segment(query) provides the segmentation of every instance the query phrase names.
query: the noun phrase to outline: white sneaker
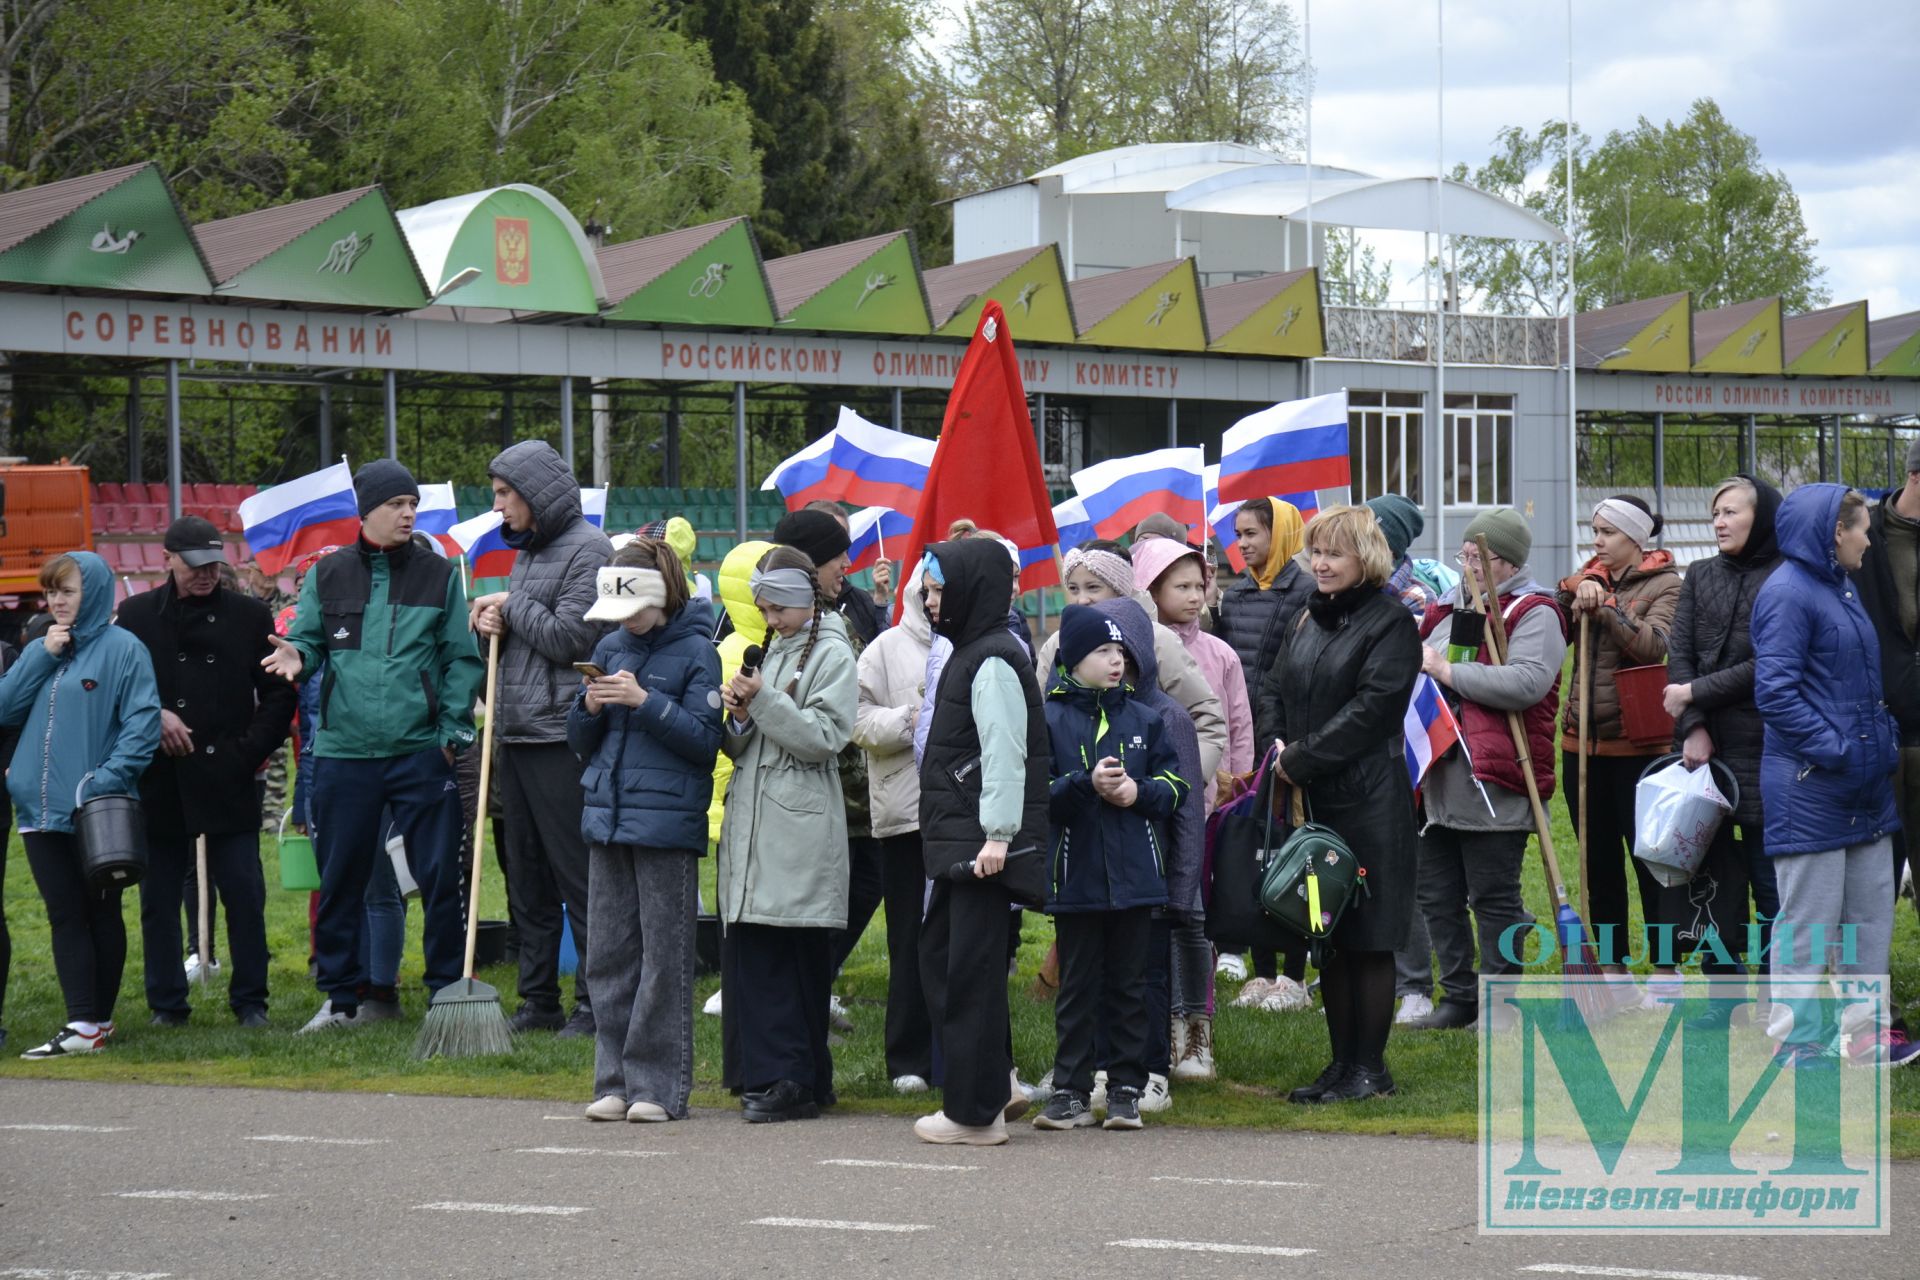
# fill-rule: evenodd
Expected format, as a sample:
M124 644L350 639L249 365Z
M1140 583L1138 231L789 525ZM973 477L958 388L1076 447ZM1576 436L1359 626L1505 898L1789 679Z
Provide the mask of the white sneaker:
M947 1118L942 1111L921 1118L914 1123L914 1133L923 1142L946 1145L969 1145L984 1146L1005 1144L1008 1138L1004 1117L996 1117L990 1124L982 1126L968 1126L959 1124Z
M1055 1092L1054 1083L1054 1071L1050 1068L1036 1085L1031 1087L1030 1099L1034 1104L1043 1106L1049 1102Z
M1169 1081L1166 1076L1150 1072L1147 1085L1138 1100L1138 1108L1141 1113L1162 1112L1170 1110L1172 1103Z
M854 1032L854 1025L848 1017L844 1004L837 994L830 994L829 1003L829 1019L832 1026L844 1034L850 1034Z
M1186 1054L1187 1043L1188 1021L1183 1015L1176 1013L1170 1017L1170 1062L1176 1065L1182 1061Z
M90 1054L102 1051L106 1046L106 1040L111 1031L105 1026L90 1036L69 1025L63 1028L47 1042L28 1050L19 1056L24 1060L35 1061Z
M1258 1006L1274 988L1274 980L1256 977L1247 981L1231 1003L1235 1007L1249 1008Z
M585 1114L588 1119L596 1121L618 1121L626 1118L628 1111L625 1099L617 1095L608 1095L597 1099L585 1108Z
M638 1100L625 1110L625 1120L634 1123L659 1123L671 1121L671 1117L664 1107L650 1101Z
M1405 1025L1413 1023L1432 1014L1434 1005L1428 995L1413 993L1402 998L1394 1020L1396 1025Z
M306 1034L336 1028L351 1029L370 1025L371 1020L361 1015L357 1005L351 1014L344 1011L335 1011L329 997L308 1022L294 1034Z
M197 953L190 953L185 962L185 972L186 980L190 983L199 982L202 977L202 967L200 959ZM207 967L207 975L209 979L221 973L221 965L216 956Z
M1095 1073L1093 1087L1090 1094L1089 1104L1091 1110L1105 1112L1107 1103L1108 1072L1100 1070Z
M1216 974L1227 977L1230 981L1242 981L1246 979L1248 971L1246 961L1242 955L1235 953L1220 953L1216 963Z
M1283 975L1274 980L1268 992L1258 1006L1264 1012L1285 1012L1309 1010L1313 1008L1312 999L1307 989L1299 983Z
M1183 1050L1172 1068L1174 1077L1186 1080L1213 1079L1216 1073L1211 1044L1211 1020L1204 1018L1184 1019Z
M718 1016L722 1015L722 991L717 988L702 1007L702 1013L707 1015Z
M1033 1101L1018 1077L1017 1067L1010 1070L1010 1093L1008 1102L1003 1110L1003 1120L1017 1120L1029 1110ZM944 1118L944 1112L937 1114Z
M910 1095L928 1092L929 1084L924 1078L916 1074L905 1074L892 1080L892 1085L896 1093L903 1095Z

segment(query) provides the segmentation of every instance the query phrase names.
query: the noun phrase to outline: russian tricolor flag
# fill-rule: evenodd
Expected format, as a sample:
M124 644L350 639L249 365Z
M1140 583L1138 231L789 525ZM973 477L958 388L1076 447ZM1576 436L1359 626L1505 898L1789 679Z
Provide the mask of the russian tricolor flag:
M1306 512L1307 508L1289 495L1350 486L1348 395L1344 389L1332 394L1278 404L1242 419L1223 434L1218 496L1224 501L1281 495Z
M872 566L882 557L885 539L890 536L896 538L896 546L904 545L899 540L904 539L913 527L913 518L890 508L875 506L855 511L849 518L851 538L849 572L856 573Z
M1059 537L1058 544L1062 552L1078 547L1083 543L1099 536L1083 502L1079 497L1073 497L1052 508Z
M454 487L451 483L420 484L420 499L416 514L415 531L428 535L447 557L460 554L461 548L451 536L451 530L458 521Z
M1417 678L1403 724L1405 758L1413 787L1418 788L1431 765L1462 739L1459 726L1435 681L1424 673Z
M1218 486L1220 468L1217 463L1205 467L1203 471L1204 497L1207 514L1207 523L1215 541L1223 547L1230 565L1237 572L1244 572L1246 565L1238 546L1235 518L1242 501L1222 502L1219 497Z
M763 491L776 490L782 493L789 511L800 509L813 498L809 495L824 484L828 475L836 433L832 431L776 465L760 487Z
M473 578L508 577L512 570L516 549L508 545L503 536L501 515L495 510L451 526L448 534L468 560L470 573ZM583 518L597 528L604 527L608 491L604 488L583 488L579 491Z
M1203 455L1200 447L1177 447L1101 462L1072 474L1072 483L1099 538L1121 538L1150 513L1162 512L1193 528L1203 519Z
M360 522L350 468L344 460L318 471L272 487L243 500L239 508L246 538L259 568L271 578L303 555L327 546L352 542L359 534Z
M827 477L821 492L805 497L806 502L822 496L863 506L876 506L910 512L917 508L938 442L877 426L843 405L834 433ZM787 500L792 510L798 493Z

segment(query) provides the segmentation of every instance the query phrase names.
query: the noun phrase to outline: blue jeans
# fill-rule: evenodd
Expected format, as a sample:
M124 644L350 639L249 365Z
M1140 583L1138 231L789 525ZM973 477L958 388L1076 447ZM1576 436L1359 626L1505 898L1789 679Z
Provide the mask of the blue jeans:
M397 987L399 966L405 943L406 903L400 892L397 877L384 846L384 822L383 836L376 851L364 901L365 923L359 958L368 975L368 985L379 990Z

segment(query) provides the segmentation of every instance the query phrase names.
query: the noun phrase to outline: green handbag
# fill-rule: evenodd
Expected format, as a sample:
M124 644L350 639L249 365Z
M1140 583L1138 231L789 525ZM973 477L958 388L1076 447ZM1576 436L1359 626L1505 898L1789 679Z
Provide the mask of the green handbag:
M1269 861L1258 890L1261 908L1272 920L1308 941L1312 962L1318 967L1336 926L1356 897L1367 894L1365 870L1343 838L1329 827L1308 821L1301 787L1294 786L1291 800L1292 832Z

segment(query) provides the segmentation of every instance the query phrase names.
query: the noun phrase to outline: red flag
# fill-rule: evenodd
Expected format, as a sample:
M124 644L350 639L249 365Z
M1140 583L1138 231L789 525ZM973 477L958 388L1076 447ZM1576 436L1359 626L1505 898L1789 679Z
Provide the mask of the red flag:
M988 301L964 357L949 400L939 441L915 515L915 525L902 551L903 580L930 544L943 540L952 521L963 518L1007 537L1031 557L1046 549L1021 573L1022 590L1058 581L1053 553L1058 539L1010 330L999 303Z

